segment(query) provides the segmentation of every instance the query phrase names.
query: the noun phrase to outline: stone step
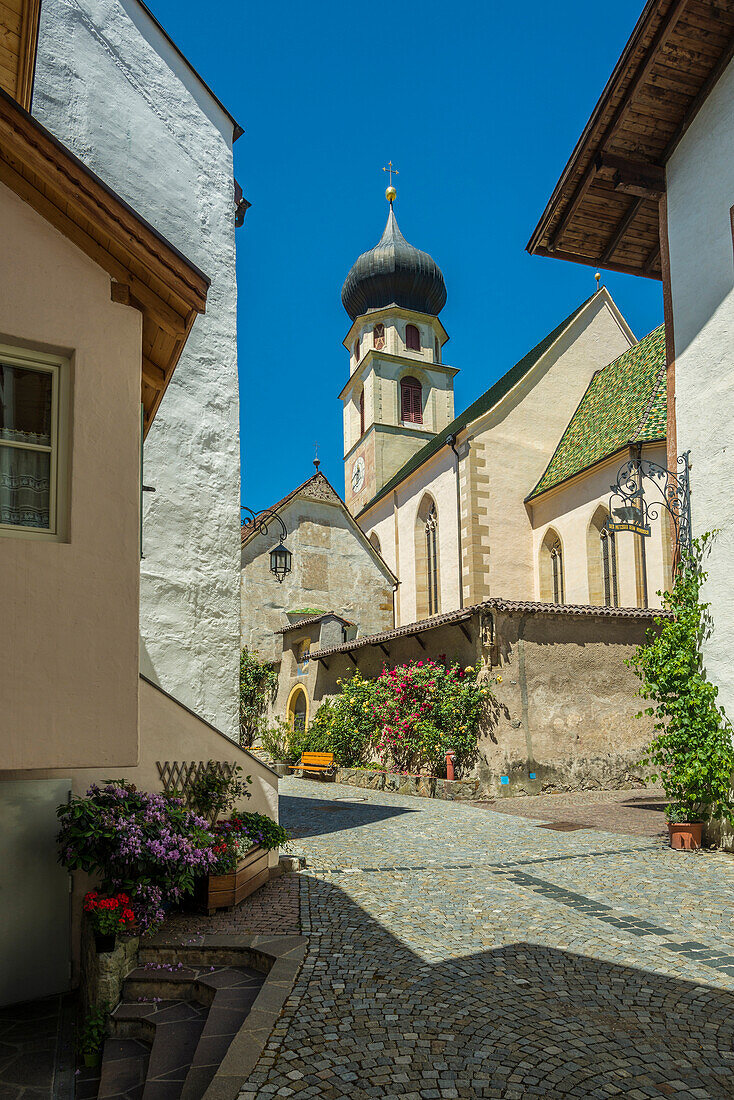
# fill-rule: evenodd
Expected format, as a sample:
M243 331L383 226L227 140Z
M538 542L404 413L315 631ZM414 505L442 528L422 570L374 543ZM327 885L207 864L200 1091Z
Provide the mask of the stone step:
M261 973L249 968L242 967L216 971L208 976L207 980L217 987L216 994L208 1012L206 1021L181 1094L181 1100L200 1100L211 1082L231 1043L244 1023L263 984L264 978Z
M154 1000L124 1001L112 1012L111 1025L113 1037L133 1038L150 1043L150 1053L142 1096L142 1100L178 1100L206 1021L207 1007L195 1001L159 999Z
M98 1100L142 1100L150 1052L150 1047L139 1040L130 1038L108 1038L104 1045L103 1056L97 1094Z

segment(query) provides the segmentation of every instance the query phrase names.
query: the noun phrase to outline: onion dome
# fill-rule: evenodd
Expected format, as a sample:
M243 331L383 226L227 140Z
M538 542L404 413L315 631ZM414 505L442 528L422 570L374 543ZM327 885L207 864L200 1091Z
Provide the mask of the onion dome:
M400 232L390 198L390 212L384 232L378 244L358 258L348 274L342 289L342 302L352 321L371 310L385 307L393 304L422 313L437 316L445 304L447 295L442 272L431 256L409 244Z

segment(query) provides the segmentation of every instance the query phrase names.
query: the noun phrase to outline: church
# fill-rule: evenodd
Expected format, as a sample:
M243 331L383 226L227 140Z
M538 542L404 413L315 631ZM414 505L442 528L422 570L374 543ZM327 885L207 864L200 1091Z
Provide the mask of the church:
M457 417L454 408L454 380L458 370L445 362L446 331L439 316L448 296L443 274L431 256L408 243L400 232L394 210L395 189L390 187L387 225L377 245L357 258L344 283L341 299L352 324L345 340L351 374L340 395L343 405L346 505L396 576L395 626L420 621L500 595L503 599L645 608L660 606L659 591L667 587L671 561L669 532L658 518L649 535L608 532L610 486L633 445L642 447L645 457L665 465L665 344L662 327L638 343L607 289L602 286Z
M483 753L485 775L516 774L523 783L542 766L560 784L578 771L613 781L626 774L643 734L631 720L638 708L635 682L623 663L645 632L671 578L670 530L658 516L647 529L613 530L607 521L624 519L610 501L612 484L632 453L665 466L666 432L665 338L662 326L638 342L607 289L602 285L457 417L454 406L455 368L446 362L447 333L439 316L448 297L444 277L434 258L408 243L397 225L394 187L387 188L388 220L378 245L358 257L343 284L342 301L351 323L344 342L349 358L349 378L342 390L345 479L344 500L319 471L265 513L281 517L292 559L288 577L276 579L268 567L272 540L243 527L241 568L242 642L280 670L272 715L306 723L345 675L377 675L385 662L448 653L463 661L503 666L503 704L513 716L499 741ZM511 671L524 644L527 654L522 670Z

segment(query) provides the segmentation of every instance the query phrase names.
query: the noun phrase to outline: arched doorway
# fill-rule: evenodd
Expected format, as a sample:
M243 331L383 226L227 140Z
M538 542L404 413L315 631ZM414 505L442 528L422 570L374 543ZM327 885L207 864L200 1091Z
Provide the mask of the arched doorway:
M306 730L308 723L309 706L307 694L302 686L296 685L291 692L288 699L287 708L287 721L292 728L298 730Z

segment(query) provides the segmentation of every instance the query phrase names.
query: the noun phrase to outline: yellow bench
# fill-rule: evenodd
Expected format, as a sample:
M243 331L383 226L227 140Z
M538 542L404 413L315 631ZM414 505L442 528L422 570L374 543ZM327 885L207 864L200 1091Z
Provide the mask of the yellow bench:
M301 759L297 764L292 766L294 771L299 770L306 772L312 772L322 774L331 775L335 773L334 757L333 753L319 752L303 752Z

